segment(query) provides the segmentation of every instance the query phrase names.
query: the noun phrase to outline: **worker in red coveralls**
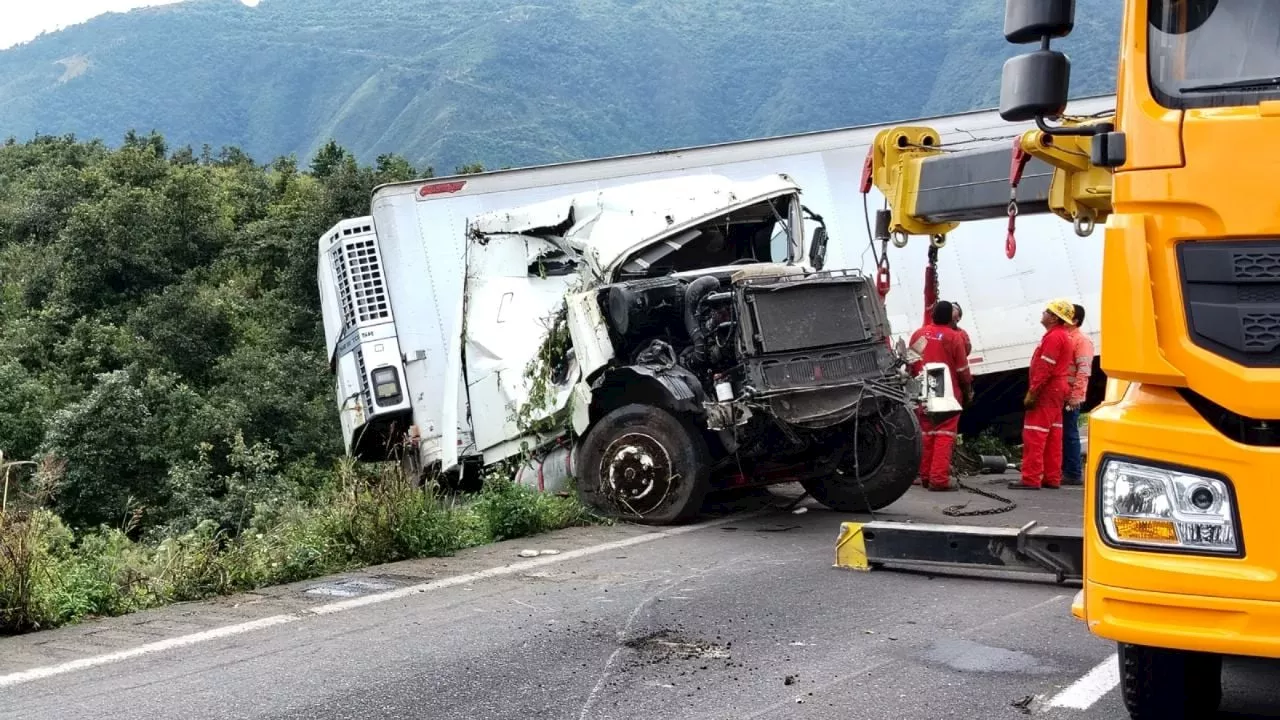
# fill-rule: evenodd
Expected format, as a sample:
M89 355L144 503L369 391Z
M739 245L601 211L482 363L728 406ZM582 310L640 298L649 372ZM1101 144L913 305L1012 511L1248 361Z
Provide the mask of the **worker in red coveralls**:
M1085 309L1076 303L1073 325L1068 328L1073 344L1073 359L1071 371L1068 378L1069 392L1063 415L1063 472L1062 485L1083 485L1083 471L1082 452L1079 429L1079 417L1086 398L1095 350L1091 338L1080 329L1085 317Z
M939 301L932 307L931 322L918 329L912 336L910 347L915 354L908 370L914 377L922 374L925 363L943 363L947 365L953 392L959 393L956 398L963 406L972 400L972 378L967 363L963 337L952 327L953 307L949 301ZM950 484L950 468L959 421L959 413L929 414L920 409L917 414L920 419L924 442L920 469L921 485L932 491L954 490Z
M1015 489L1057 488L1061 486L1063 441L1062 436L1063 412L1069 393L1068 377L1074 357L1074 344L1067 328L1074 324L1074 305L1067 300L1057 299L1050 302L1042 314L1041 322L1046 331L1032 356L1029 372L1029 388L1024 400L1023 457L1021 482L1011 482L1008 487Z

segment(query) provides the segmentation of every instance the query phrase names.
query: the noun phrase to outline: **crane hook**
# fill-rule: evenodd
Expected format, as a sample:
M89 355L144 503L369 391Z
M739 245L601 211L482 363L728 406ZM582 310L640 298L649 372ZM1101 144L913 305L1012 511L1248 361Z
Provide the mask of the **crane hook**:
M1092 213L1077 215L1074 219L1074 225L1075 233L1080 237L1087 237L1091 235L1095 227L1095 220Z

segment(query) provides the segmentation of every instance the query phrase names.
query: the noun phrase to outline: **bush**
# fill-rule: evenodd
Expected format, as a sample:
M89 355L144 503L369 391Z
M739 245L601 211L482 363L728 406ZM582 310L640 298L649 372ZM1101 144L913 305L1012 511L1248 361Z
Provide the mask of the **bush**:
M440 497L431 487L417 487L398 471L365 467L344 459L325 476L313 498L263 497L251 513L241 505L234 511L254 519L238 533L224 523L209 519L183 531L147 540L131 540L132 520L117 528L106 527L75 534L54 512L40 507L48 498L24 503L27 509L0 515L0 633L15 633L64 625L92 617L117 615L180 601L187 601L321 576L358 567L420 557L449 556L462 549L596 521L574 498L543 494L497 477L471 502ZM270 473L269 459L242 447L241 472ZM272 480L241 475L233 487L271 486ZM223 518L236 505L208 505ZM47 489L59 486L46 478L40 484ZM193 477L210 478L200 469Z

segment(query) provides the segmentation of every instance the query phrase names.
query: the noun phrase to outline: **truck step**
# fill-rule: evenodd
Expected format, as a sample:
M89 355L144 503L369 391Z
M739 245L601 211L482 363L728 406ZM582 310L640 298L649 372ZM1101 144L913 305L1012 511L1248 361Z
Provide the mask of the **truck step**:
M890 566L972 569L1052 575L1058 583L1081 582L1083 567L1083 532L1081 528L1058 528L1041 526L1034 520L1018 528L874 521L868 523L842 522L836 544L835 567L864 571Z

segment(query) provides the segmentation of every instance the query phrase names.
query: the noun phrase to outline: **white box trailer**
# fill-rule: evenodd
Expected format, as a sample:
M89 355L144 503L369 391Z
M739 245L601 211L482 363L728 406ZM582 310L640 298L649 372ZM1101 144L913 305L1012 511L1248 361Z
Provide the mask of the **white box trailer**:
M361 448L367 457L390 442L390 434L414 428L420 460L427 466L456 451L468 456L472 435L464 389L445 379L459 376L459 333L468 219L485 213L640 181L708 173L744 181L783 172L801 186L805 205L824 217L831 238L826 267L875 271L870 233L875 213L885 202L874 187L864 201L859 188L868 148L879 130L902 122L577 162L399 183L375 189L371 217L346 221L320 239L320 276L329 354L335 368L348 448ZM965 414L968 422L1018 410L1016 384L1043 332L1037 321L1047 300L1062 296L1075 299L1094 318L1100 300L1101 232L1082 239L1056 216L1044 215L1018 218L1018 253L1012 261L1004 256L1005 221L965 223L951 235L939 258L940 297L960 303L973 345L971 365L978 378L979 405ZM904 249L890 247L892 279L886 305L894 336L904 339L921 324L927 240L914 239ZM1004 123L993 110L919 120L941 132L944 145L1006 143L1032 125ZM355 273L355 265L337 262L367 245L376 248L376 271ZM1113 96L1074 101L1067 112L1085 116L1113 108ZM383 383L393 402L384 408L373 402L378 367L400 384ZM448 454L439 443L444 436L458 438ZM1101 339L1094 326L1085 325L1100 353ZM369 305L370 311L344 310L345 305Z

